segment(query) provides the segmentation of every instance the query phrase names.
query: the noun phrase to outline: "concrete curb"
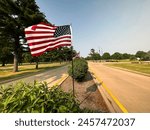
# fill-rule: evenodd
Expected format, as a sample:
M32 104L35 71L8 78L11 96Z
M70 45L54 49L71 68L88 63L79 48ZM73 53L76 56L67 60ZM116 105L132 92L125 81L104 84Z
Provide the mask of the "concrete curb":
M125 113L129 113L127 111L122 105L111 92L107 89L106 88L106 87L102 80L101 80L93 73L94 72L90 70L90 72L96 85L97 85L98 89L100 92L108 108L111 113L123 113L121 112Z

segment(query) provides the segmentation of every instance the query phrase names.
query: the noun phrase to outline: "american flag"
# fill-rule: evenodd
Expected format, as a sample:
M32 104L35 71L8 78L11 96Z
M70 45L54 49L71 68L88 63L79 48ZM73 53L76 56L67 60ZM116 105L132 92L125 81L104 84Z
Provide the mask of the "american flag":
M49 50L51 50L59 47L66 46L71 46L71 29L70 25L59 26L55 26L50 24L40 23L41 24L34 25L29 27L25 29L25 36L27 40L27 42L29 46L32 56L39 56L45 52Z

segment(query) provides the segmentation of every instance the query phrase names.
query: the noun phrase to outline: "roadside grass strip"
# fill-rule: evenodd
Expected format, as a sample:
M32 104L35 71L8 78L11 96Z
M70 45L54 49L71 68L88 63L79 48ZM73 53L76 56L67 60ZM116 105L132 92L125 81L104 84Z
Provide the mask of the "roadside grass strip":
M144 63L146 64L142 63L138 63L138 64L128 62L126 63L118 63L104 64L110 67L113 67L119 69L124 70L135 73L141 74L146 76L150 76L150 64L146 63L148 64Z

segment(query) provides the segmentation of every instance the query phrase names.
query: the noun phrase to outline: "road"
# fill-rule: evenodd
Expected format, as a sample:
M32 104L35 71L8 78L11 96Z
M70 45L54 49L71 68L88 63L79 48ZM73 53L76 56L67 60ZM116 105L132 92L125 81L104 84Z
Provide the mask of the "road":
M130 72L124 71L119 69L113 68L106 66L101 63L88 62L89 66L98 77L104 82L107 87L113 94L113 95L117 97L118 99L124 106L128 111L129 112L135 112L142 113L146 112L149 113L150 111L150 77L137 74Z
M55 69L49 70L45 72L42 72L42 73L31 76L17 80L16 80L8 83L2 84L6 86L15 84L20 81L23 81L27 83L33 83L35 80L39 82L44 81L46 81L49 87L52 86L57 83L57 81L61 78L65 77L67 74L67 72L68 66L62 66L64 67L60 67Z

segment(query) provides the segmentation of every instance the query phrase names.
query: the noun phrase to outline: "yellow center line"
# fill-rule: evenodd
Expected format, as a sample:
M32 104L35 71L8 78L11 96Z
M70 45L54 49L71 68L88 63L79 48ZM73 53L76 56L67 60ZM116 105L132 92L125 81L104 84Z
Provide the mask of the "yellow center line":
M120 102L112 93L108 88L107 86L106 88L106 86L101 79L98 78L94 72L94 71L91 70L91 67L90 70L92 73L93 71L93 73L96 79L101 83L103 87L111 97L118 106L122 111L124 113L128 113L127 109L123 106Z

